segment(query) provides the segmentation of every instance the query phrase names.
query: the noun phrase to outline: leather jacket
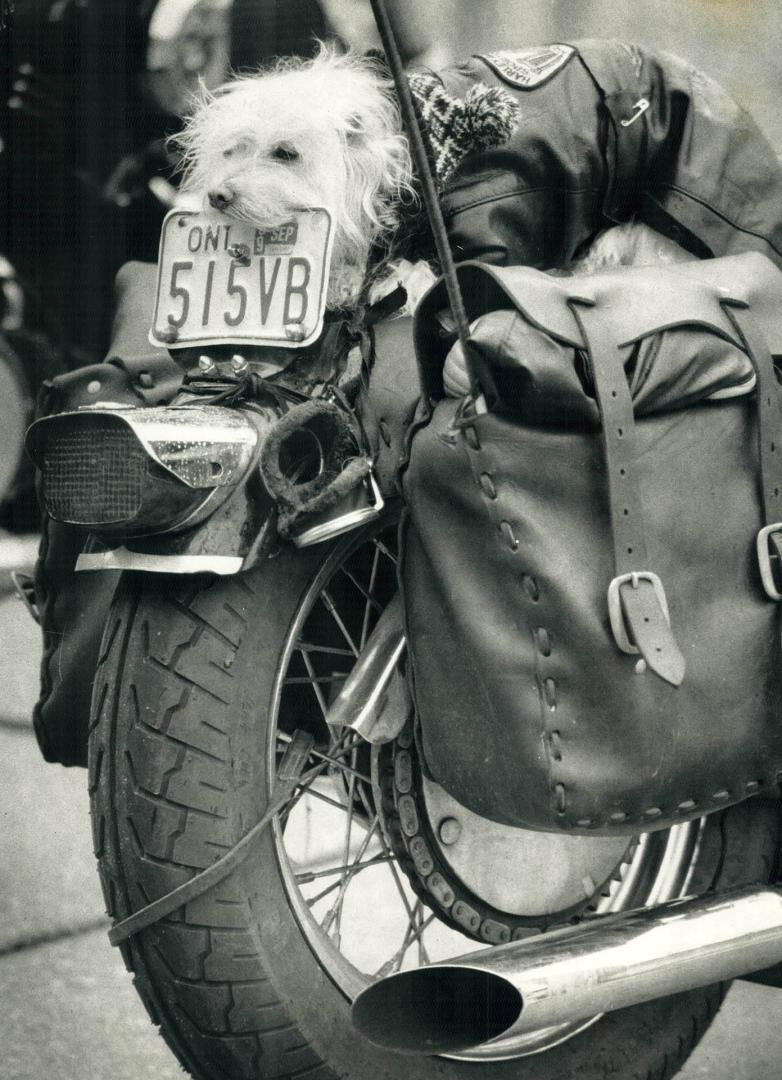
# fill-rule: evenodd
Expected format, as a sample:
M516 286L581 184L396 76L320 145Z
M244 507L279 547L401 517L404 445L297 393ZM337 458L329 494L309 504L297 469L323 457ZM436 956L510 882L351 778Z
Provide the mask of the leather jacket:
M523 264L545 269L565 264L586 247L595 233L611 224L635 219L644 222L703 258L757 250L782 267L782 165L755 122L717 83L676 56L613 40L586 40L568 44L474 56L466 63L439 74L449 94L462 98L475 82L501 87L518 101L522 118L508 143L464 157L448 180L442 202L456 260L478 258L497 264Z

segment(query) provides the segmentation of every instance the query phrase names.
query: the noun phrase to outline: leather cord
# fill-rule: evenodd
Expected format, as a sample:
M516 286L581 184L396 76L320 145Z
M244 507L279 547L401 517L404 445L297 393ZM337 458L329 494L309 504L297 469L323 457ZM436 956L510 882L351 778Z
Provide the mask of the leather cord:
M113 926L108 934L110 944L116 946L192 901L223 880L248 857L256 840L290 799L294 789L301 781L301 775L313 742L313 736L297 730L285 751L278 773L273 795L263 816L224 856L181 885Z
M603 444L608 486L608 497L614 555L615 577L609 590L609 609L614 601L621 609L611 620L617 644L626 652L639 652L649 668L671 685L678 686L684 677L686 663L670 628L667 607L661 584L648 565L641 500L636 474L635 423L632 400L621 357L608 329L609 321L604 319L592 300L573 297L569 302L586 344L602 423ZM623 622L621 630L616 624L617 616Z

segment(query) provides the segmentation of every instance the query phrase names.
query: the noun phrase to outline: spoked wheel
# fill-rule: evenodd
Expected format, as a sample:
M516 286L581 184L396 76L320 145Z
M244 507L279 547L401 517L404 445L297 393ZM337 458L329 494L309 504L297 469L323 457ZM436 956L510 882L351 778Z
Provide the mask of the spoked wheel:
M694 892L768 878L777 840L776 809L748 803L710 819L635 838L577 838L509 829L473 815L424 774L407 717L400 717L400 734L389 744L372 748L351 730L330 730L323 718L397 585L392 522L327 547L283 554L237 579L180 579L127 575L112 611L96 685L90 757L96 851L110 915L119 920L167 892L226 852L263 814L281 755L296 729L313 734L313 750L303 781L243 866L201 898L129 941L123 952L150 1014L183 1064L197 1078L339 1077L435 1080L554 1080L672 1076L700 1038L722 1000L722 987L679 995L599 1018L508 1040L496 1039L454 1057L405 1058L370 1045L350 1024L350 1003L375 978L575 921L590 913L617 911Z

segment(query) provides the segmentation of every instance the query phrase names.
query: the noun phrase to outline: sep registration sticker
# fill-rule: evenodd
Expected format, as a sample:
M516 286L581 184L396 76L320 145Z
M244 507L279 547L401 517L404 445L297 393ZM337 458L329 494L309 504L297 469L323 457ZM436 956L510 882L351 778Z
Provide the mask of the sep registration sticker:
M173 349L229 343L301 348L313 343L322 332L333 238L331 215L324 208L296 212L289 221L272 229L229 219L222 214L174 210L165 217L161 233L156 304L150 342Z

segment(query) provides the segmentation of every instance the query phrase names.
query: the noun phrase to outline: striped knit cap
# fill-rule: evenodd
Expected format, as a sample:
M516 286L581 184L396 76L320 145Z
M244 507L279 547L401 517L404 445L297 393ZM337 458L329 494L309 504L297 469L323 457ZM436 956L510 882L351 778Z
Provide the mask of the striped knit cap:
M479 82L472 86L464 98L454 97L447 91L439 77L430 72L422 71L409 74L409 84L429 145L431 162L440 186L444 185L463 158L470 154L506 143L517 126L522 112L512 96L502 88L493 88Z

